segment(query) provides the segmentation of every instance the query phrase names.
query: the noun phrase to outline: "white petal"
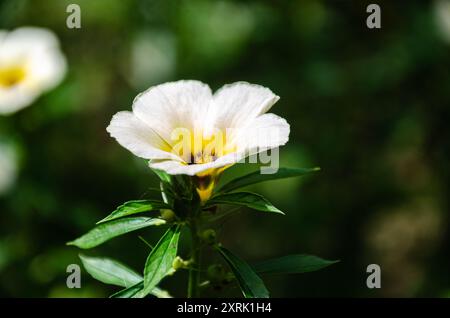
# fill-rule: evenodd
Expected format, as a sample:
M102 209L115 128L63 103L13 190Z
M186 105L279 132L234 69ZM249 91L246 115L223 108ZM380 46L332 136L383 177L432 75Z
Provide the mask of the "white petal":
M119 144L130 151L137 156L146 159L165 159L182 160L175 155L169 152L170 148L149 126L136 117L133 113L127 111L123 111L114 115L109 126L107 127L107 131L117 140Z
M0 87L0 115L8 115L13 113L31 104L38 96L38 94L28 89L22 85L18 85L13 88L4 88Z
M244 82L237 82L237 83L226 85L224 86L214 94L214 107L216 126L221 129L244 127L250 122L258 116L268 111L280 98L271 91L271 90L265 87Z
M8 33L6 30L0 30L0 45L2 45L2 43L6 37Z
M41 92L45 92L57 86L63 79L67 69L66 60L59 50L52 48L47 48L47 49L35 52L29 56L28 69L31 77L27 78L26 84L31 88L29 89L41 90Z
M1 57L11 56L13 57L17 57L17 54L25 52L28 50L37 50L45 48L54 47L59 47L59 42L57 38L54 33L46 29L34 27L22 27L14 30L10 32L3 33L3 39L0 43L5 50L0 53Z
M26 61L29 74L26 85L35 90L40 90L43 92L53 88L62 80L66 72L67 66L66 60L64 56L60 51L59 42L55 34L48 30L40 28L24 27L15 30L9 34L7 39L8 45L14 48L12 51L16 50L18 55L23 54Z
M151 168L162 170L168 173L173 175L182 174L193 176L201 173L206 171L210 169L218 168L233 164L239 162L243 158L240 154L236 153L232 153L225 156L221 157L214 161L209 163L199 164L192 164L188 165L184 163L177 161L170 160L156 161L150 162L149 164Z
M238 130L236 141L237 151L246 154L246 156L256 154L260 152L275 148L286 144L289 138L290 127L286 120L272 113L268 113L260 116L253 120L253 122L246 127Z
M133 103L133 113L140 119L153 129L171 145L173 141L170 134L177 128L183 128L191 130L197 128L201 129L205 120L212 97L212 94L209 86L198 81L188 80L181 80L183 81L171 82L152 87L137 96Z

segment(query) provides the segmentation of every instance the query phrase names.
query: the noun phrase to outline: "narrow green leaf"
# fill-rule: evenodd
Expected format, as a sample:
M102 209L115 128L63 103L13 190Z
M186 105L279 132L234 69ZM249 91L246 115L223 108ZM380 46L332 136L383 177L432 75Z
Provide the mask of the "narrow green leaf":
M129 201L121 205L107 217L96 223L98 224L103 223L109 221L134 214L151 211L163 209L170 209L169 205L163 202L154 200L135 200L133 201Z
M110 298L131 298L133 297L139 292L143 289L144 284L142 279L139 283L127 288L120 291L110 296ZM156 287L149 293L159 298L172 298L172 297L168 292L157 287Z
M315 172L321 169L317 167L315 168L306 168L308 169L300 168L279 168L277 172L273 174L262 174L258 171L242 176L230 181L224 185L219 189L219 192L227 192L256 183L279 179L301 176Z
M258 194L250 192L234 192L232 193L228 193L220 194L215 196L206 203L205 208L211 207L211 206L219 204L225 204L243 206L251 208L259 211L276 213L283 214L284 213L271 204L269 201L262 196Z
M73 241L67 243L67 245L73 245L83 249L87 249L95 247L113 238L124 234L133 231L150 226L165 224L164 220L156 218L140 217L136 217L132 218L128 218L115 220L100 224L84 235Z
M336 263L340 261L334 260L332 261L323 259L312 255L299 254L297 255L291 255L264 261L255 265L254 268L256 272L261 273L276 273L285 274L304 273L309 272L316 271Z
M160 186L161 196L164 202L169 205L172 204L173 204L174 196L171 189L171 186L163 182L160 182Z
M137 273L133 270L129 268L121 263L117 261L107 258L90 257L80 254L79 256L81 260L86 271L94 278L106 284L114 285L127 288L132 286L142 281L142 276Z
M150 253L146 261L144 272L144 287L140 292L136 294L136 297L145 297L164 277L173 272L172 264L177 254L178 243L180 232L180 225L174 225L170 228L169 228Z
M240 286L242 292L245 298L269 298L269 293L260 277L258 276L248 264L230 252L230 251L223 247L217 247L217 249L224 258L230 267L234 274Z

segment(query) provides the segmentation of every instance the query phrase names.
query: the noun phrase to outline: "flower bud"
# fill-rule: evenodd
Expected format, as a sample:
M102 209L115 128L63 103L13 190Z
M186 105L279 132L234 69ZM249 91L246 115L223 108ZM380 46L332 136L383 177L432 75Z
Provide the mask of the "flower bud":
M161 218L167 221L168 222L173 221L175 217L175 213L172 210L168 209L161 209Z
M177 255L172 264L172 268L175 270L181 269L183 268L187 268L191 262L183 260L181 257L178 256Z
M207 229L202 232L201 237L204 242L210 245L212 245L216 243L216 240L217 236L215 230L211 229Z

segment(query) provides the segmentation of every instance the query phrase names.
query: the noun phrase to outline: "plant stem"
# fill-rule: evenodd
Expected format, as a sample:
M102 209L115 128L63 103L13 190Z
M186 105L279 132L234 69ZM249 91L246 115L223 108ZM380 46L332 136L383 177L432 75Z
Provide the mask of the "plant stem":
M191 267L189 270L188 293L188 298L194 298L198 297L199 286L200 264L200 257L201 255L200 242L197 231L197 225L195 220L191 220L190 224L191 240L191 244L192 262Z

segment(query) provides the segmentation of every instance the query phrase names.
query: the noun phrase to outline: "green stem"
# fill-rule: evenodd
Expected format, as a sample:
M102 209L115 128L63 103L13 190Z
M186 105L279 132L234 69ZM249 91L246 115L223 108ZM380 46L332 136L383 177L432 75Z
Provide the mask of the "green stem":
M200 246L200 242L197 231L197 225L195 220L192 220L190 224L191 240L192 263L189 271L188 292L188 298L194 298L198 297L199 288L200 262L201 251Z

